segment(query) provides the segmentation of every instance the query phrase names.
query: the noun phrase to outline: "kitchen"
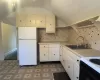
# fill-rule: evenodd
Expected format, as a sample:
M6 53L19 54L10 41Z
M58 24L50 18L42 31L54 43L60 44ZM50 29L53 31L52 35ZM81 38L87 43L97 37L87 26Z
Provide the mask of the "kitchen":
M100 44L99 39L100 41L100 29L99 27L100 23L100 19L99 15L100 15L99 7L100 7L99 3L100 1L96 0L87 0L89 1L83 0L76 0L78 1L70 0L42 0L44 1L36 0L9 0L9 2L5 1L1 1L1 3L5 3L9 4L3 9L7 8L9 10L7 14L11 14L4 18L2 17L7 15L6 14L2 14L3 12L1 14L2 19L1 17L2 22L7 24L16 26L17 38L17 47L18 51L17 58L19 60L5 60L4 62L4 56L2 47L1 45L0 48L0 66L0 80L52 80L99 80L100 78ZM2 45L2 39L0 43ZM4 13L6 13L5 10Z

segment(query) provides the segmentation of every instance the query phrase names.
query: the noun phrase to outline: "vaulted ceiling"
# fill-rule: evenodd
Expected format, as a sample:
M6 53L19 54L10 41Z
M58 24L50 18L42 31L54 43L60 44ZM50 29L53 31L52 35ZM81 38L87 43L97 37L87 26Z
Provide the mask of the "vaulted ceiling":
M93 17L98 16L100 15L100 0L18 0L19 1L17 10L20 10L23 8L33 7L34 8L39 7L37 8L42 8L46 9L50 11L53 11L55 14L57 16L67 23L69 25L75 24L88 19ZM12 24L12 25L15 24L15 20L16 14L15 16L16 10L17 9L13 9L13 4L9 4L9 2L7 1L13 1L13 0L0 0L0 20L3 20L4 22ZM18 1L16 0L14 0L14 1Z

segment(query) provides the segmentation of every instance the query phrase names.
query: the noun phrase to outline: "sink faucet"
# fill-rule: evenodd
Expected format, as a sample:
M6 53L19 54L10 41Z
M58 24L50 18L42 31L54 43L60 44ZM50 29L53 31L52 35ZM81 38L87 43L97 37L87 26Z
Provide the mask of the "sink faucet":
M84 40L85 40L83 36L79 36L76 40L78 41L79 38L82 38L83 42L82 44L81 42L81 45L84 44ZM77 41L77 48L79 44L78 43Z

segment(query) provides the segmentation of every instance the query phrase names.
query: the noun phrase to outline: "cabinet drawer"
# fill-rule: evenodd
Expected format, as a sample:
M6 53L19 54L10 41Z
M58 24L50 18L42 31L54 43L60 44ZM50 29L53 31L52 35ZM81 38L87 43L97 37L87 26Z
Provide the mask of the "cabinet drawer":
M42 45L39 46L44 48L47 47L47 48L50 47L46 44Z
M60 47L59 44L50 44L49 47L54 48L59 48Z

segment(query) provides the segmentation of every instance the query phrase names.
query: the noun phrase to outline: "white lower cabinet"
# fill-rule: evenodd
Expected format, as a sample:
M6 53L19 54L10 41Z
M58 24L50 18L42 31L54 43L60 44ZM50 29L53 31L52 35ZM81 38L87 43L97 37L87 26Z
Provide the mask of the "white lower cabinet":
M44 45L40 44L40 62L53 61L59 61L59 59L65 69L71 80L79 80L79 63L80 57L76 55L67 48L63 46L61 46L57 44L58 45L54 44L46 44Z
M49 61L59 61L59 48L51 48L50 46L49 51Z
M67 48L63 47L62 52L63 52L62 55L63 53L62 59L60 59L61 62L66 71L69 76L71 80L79 80L79 59L81 59L69 50ZM77 61L78 59L78 63ZM73 54L74 54L74 55L73 56Z
M64 64L63 55L63 48L64 47L60 46L59 53L59 59L62 64Z
M41 62L48 61L49 57L48 56L48 48L41 47L40 50L40 60Z
M74 80L79 80L79 65L75 63L74 66Z
M58 45L51 44L53 45L49 44L51 45L48 44L44 45L40 44L40 51L39 49L40 53L40 62L54 61L59 61L59 45L57 44ZM47 45L48 45L48 46L47 47Z
M68 71L68 74L71 80L73 80L73 62L70 57L67 57L68 60L67 61L66 67Z

